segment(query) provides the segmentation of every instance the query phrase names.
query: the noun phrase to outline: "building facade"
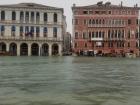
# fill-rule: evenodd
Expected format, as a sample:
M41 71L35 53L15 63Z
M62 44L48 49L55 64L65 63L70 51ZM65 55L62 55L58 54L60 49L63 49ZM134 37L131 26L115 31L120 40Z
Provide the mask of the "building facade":
M0 54L2 55L6 54L10 55L25 56L35 56L62 55L63 41L63 33L64 29L63 28L63 24L65 20L63 20L64 15L63 13L63 9L39 4L31 3L19 3L21 4L5 5L0 5Z
M64 34L64 52L70 53L71 51L71 43L72 45L71 40L71 34L69 32L66 32L65 36Z
M140 38L138 21L139 13L139 9L137 5L137 4L133 7L129 7L123 6L122 1L120 5L113 5L109 2L104 3L102 2L98 2L97 4L88 6L77 6L74 4L72 8L73 14L73 37L74 35L73 44L73 49L75 53L79 53L81 51L93 51L95 55L96 54L102 54L113 53L118 54L133 53L139 56L139 45L140 47L139 38Z

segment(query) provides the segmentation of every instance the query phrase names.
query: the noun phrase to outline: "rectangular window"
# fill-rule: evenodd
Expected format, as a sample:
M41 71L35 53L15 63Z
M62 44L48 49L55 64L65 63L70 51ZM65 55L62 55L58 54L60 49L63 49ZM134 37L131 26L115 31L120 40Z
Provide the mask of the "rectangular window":
M131 19L128 19L128 25L132 24L131 23Z
M53 37L56 38L57 38L57 27L54 27L53 30Z
M86 32L83 32L83 39L84 39L88 38L86 36Z
M83 14L88 14L88 11L83 11Z
M78 39L78 32L75 32L75 39Z
M137 18L136 20L136 25L138 25L139 24L139 20Z
M95 11L95 14L100 14L100 11Z
M78 25L78 19L75 19L75 25Z

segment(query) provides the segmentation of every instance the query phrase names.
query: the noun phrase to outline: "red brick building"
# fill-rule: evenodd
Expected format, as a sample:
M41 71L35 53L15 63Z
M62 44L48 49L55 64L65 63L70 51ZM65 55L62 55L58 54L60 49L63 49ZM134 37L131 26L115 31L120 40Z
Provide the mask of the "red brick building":
M139 55L139 44L140 46L139 40L138 42L140 36L139 31L139 23L138 19L139 15L139 9L140 9L137 5L137 4L133 7L127 7L122 5L122 3L119 5L113 5L109 2L104 3L102 2L98 2L97 4L88 6L77 6L74 4L72 8L73 14L73 37L74 35L73 43L74 41L73 48L74 52L77 53L81 51L92 51L95 53L100 53L104 54L109 53L122 54L131 52L132 53L137 54L138 57Z

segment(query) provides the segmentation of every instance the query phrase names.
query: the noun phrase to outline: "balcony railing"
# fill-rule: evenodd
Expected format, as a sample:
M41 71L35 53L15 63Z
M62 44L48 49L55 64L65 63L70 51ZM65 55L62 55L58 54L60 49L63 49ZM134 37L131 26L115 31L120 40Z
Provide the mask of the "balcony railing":
M59 38L47 37L34 37L26 36L28 37L22 36L14 36L16 37L12 36L0 36L0 40L14 40L14 41L18 40L23 41L21 40L26 41L59 41L57 42L63 41L62 38L58 37Z
M50 25L53 24L58 25L62 25L62 22L53 22L39 21L28 21L30 22L22 21L18 20L20 21L15 20L17 21L13 20L15 21L9 20L1 20L0 23L7 24L37 24L42 25L46 24Z
M127 25L119 25L113 24L114 25L109 24L111 25L107 24L88 24L88 27L125 27Z
M125 38L92 38L89 40L94 41L125 41Z

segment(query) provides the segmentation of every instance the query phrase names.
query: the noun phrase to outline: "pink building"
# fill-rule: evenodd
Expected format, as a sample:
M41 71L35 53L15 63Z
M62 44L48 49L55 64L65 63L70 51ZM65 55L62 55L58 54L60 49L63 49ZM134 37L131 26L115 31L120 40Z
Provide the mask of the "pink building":
M139 14L139 10L140 8L138 8L137 4L133 7L127 7L122 5L122 3L119 5L113 5L109 2L104 3L102 2L98 2L97 4L88 6L77 6L74 4L72 8L73 14L73 24L74 48L74 52L77 53L81 51L92 51L95 53L105 54L109 53L113 54L123 54L131 52L139 56L139 44L140 46L139 39L140 36L139 31L139 24L138 20Z

